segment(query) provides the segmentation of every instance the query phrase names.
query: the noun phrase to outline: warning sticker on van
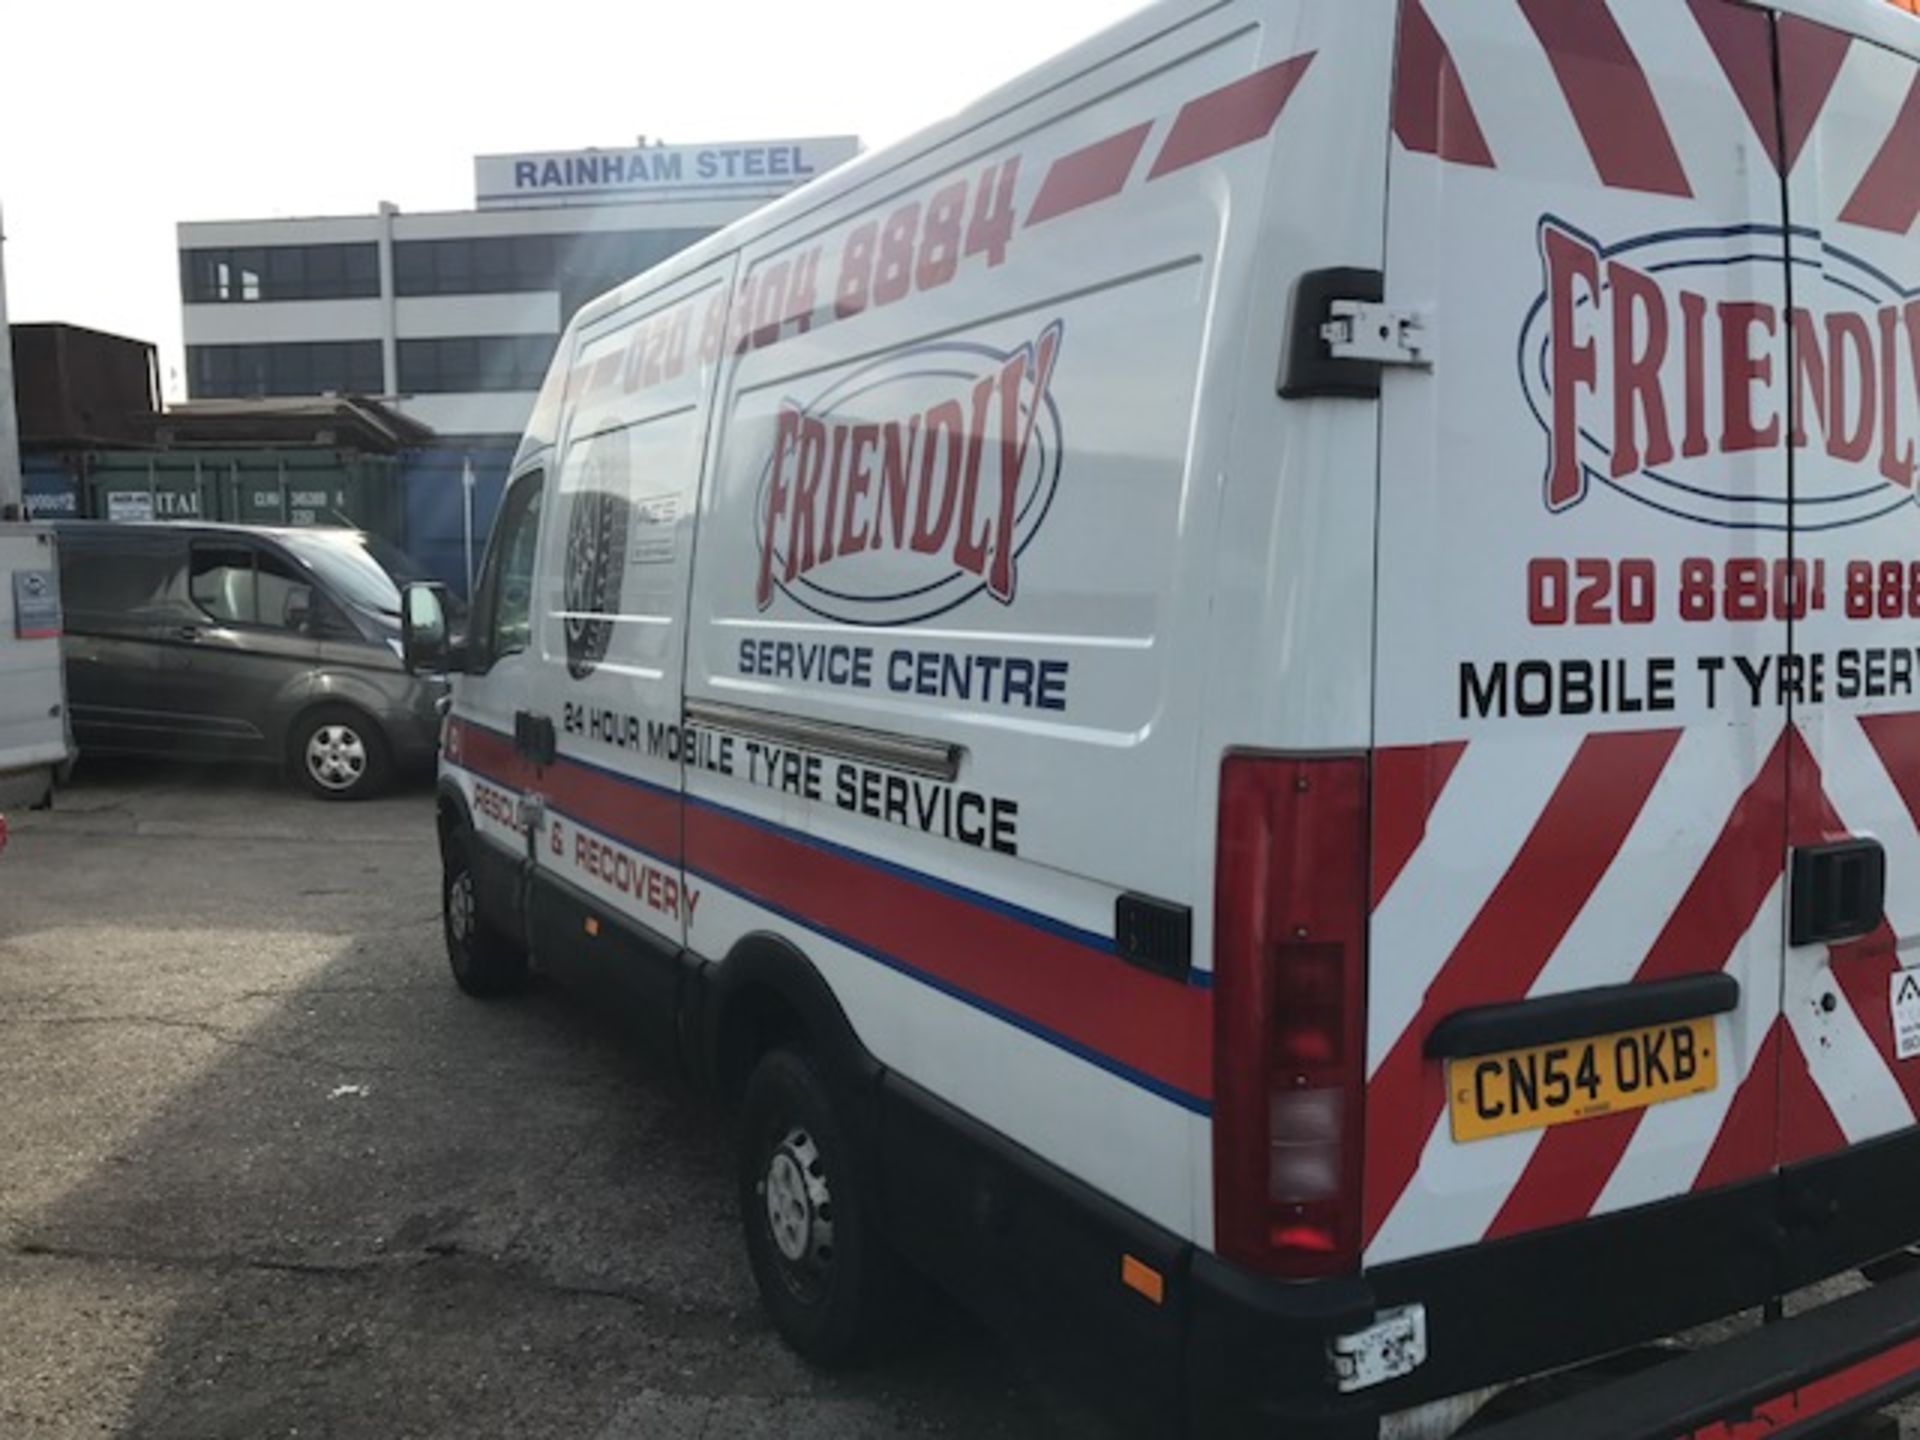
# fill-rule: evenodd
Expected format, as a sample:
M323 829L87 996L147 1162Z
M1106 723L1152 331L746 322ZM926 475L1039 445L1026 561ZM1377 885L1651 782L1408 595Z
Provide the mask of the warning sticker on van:
M1905 1061L1920 1055L1920 970L1896 970L1890 978L1890 1000L1897 1060Z

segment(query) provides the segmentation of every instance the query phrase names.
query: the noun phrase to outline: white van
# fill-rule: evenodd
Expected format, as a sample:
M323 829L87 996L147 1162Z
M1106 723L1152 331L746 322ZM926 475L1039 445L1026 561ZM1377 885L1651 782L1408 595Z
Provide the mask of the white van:
M69 717L66 710L61 651L62 613L54 537L50 528L22 523L0 522L0 814L9 808L43 805L51 800L55 778L72 760Z
M1869 1264L1884 1285L1508 1423L1577 1436L1733 1435L1840 1418L1920 1384L1920 1282L1875 1262L1920 1238L1920 741L1920 22L1879 0L1169 0L917 137L848 165L583 309L564 338L498 517L444 744L441 808L449 942L461 984L491 994L537 965L605 983L694 1071L744 1098L740 1188L752 1264L773 1322L804 1355L835 1362L873 1336L889 1266L902 1258L1044 1347L1090 1355L1100 1389L1164 1432L1340 1437L1447 1433L1493 1390L1620 1352ZM415 658L430 663L443 637L429 591L410 597Z

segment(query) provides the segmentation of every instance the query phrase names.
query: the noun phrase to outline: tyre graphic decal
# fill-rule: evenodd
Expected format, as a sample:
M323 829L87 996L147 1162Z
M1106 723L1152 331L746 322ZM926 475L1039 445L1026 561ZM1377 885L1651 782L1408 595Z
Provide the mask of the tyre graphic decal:
M625 432L615 432L590 439L579 486L570 498L564 570L565 640L569 673L575 680L590 676L606 657L615 629L613 617L620 613L631 508L626 495L628 438Z

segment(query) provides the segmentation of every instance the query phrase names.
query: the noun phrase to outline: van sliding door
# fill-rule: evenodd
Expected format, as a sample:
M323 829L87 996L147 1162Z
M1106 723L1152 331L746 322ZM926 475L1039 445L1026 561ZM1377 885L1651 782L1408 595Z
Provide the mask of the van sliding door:
M540 558L544 708L554 727L558 761L546 772L544 832L535 846L537 926L560 963L578 962L640 997L644 1015L672 1039L676 961L701 892L682 873L682 800L687 756L681 721L686 609L708 401L721 358L717 335L725 317L728 267L720 264L626 304L583 328L567 386L568 419Z

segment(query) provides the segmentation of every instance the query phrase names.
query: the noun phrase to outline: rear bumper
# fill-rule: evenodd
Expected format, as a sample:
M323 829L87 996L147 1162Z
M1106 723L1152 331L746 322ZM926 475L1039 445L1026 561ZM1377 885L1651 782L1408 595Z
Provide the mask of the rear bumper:
M1816 1435L1883 1406L1920 1387L1920 1272L1660 1366L1553 1407L1490 1427L1475 1440L1522 1440L1551 1434L1557 1440L1735 1440Z
M1343 1440L1375 1436L1381 1415L1609 1355L1760 1305L1920 1240L1920 1131L1910 1131L1738 1186L1517 1238L1389 1266L1350 1281L1288 1287L1245 1275L1201 1253L1193 1256L1186 1394L1195 1434L1283 1435ZM1838 1387L1905 1385L1919 1362L1920 1320L1920 1283L1903 1280L1607 1388L1633 1399L1645 1392L1646 1428L1623 1431L1623 1400L1593 1399L1594 1430L1566 1429L1580 1419L1530 1419L1499 1431L1503 1440L1525 1434L1675 1436L1789 1393L1806 1381L1832 1375ZM1426 1308L1427 1362L1405 1379L1350 1397L1336 1396L1326 1378L1328 1342L1367 1325L1379 1311L1416 1303Z

